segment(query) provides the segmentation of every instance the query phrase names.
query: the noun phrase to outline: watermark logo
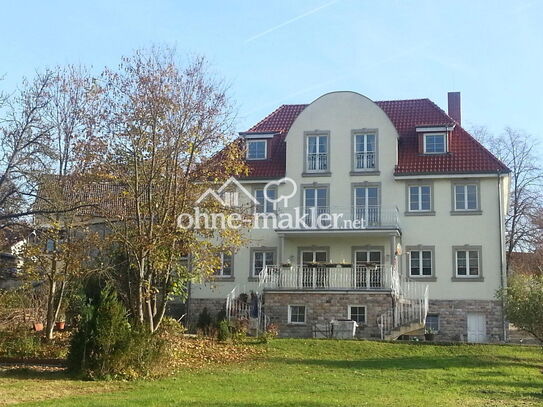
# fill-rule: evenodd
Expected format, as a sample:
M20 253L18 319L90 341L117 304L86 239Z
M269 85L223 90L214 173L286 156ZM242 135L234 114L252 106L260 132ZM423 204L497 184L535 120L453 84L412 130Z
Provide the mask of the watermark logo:
M358 211L334 211L327 207L312 205L308 200L307 205L297 206L289 206L289 201L296 196L299 190L298 186L293 179L286 177L269 182L262 188L255 189L255 194L250 193L237 179L231 177L217 189L208 188L195 202L194 213L178 215L177 223L179 228L188 229L238 229L242 228L284 230L319 230L342 229L364 229L367 224L362 216L353 216L358 215ZM213 199L226 209L223 211L212 213L202 210L199 205L207 199Z

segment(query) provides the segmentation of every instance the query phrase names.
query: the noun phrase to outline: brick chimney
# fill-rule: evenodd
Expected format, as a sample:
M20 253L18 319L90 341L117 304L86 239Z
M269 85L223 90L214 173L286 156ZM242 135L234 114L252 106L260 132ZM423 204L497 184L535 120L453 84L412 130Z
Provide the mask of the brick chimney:
M460 92L448 92L448 115L453 119L459 124L461 124L461 96Z

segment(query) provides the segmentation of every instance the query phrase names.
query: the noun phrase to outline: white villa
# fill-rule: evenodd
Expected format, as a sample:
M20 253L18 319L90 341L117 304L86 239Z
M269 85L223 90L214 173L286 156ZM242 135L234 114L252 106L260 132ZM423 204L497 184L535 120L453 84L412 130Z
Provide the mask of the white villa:
M240 136L245 139L250 175L237 181L259 201L253 210L267 214L307 214L305 225L278 224L266 229L250 230L250 246L239 249L233 256L223 254L222 266L211 281L191 284L188 315L194 320L205 306L213 316L225 307L229 316L245 315L261 324L269 322L277 325L281 336L302 337L330 335L333 321L355 320L357 337L394 339L429 327L437 333L436 340L480 342L504 340L507 332L501 304L495 297L496 291L506 284L504 260L504 218L508 204L509 170L461 127L460 93L448 94L448 114L428 99L385 101L375 102L355 92L331 92L320 97L308 105L283 105ZM258 305L244 299L252 292L257 293Z

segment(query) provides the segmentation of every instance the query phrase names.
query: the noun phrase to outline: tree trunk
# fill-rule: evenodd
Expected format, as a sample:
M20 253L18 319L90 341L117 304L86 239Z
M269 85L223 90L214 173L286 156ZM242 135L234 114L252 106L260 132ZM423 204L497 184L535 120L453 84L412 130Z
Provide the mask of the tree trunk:
M53 340L53 331L55 323L55 312L56 308L55 305L56 287L56 283L53 279L49 279L49 288L47 302L46 327L45 331L45 335L47 340Z

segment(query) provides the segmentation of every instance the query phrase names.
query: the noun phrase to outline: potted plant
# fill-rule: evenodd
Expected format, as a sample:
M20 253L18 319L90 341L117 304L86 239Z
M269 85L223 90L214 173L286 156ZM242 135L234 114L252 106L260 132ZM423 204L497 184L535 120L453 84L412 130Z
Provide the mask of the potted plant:
M437 331L432 328L426 328L424 336L426 341L433 341L435 338L436 333L437 335Z
M44 327L43 323L39 322L35 322L34 321L33 326L34 331L39 332L43 331Z

